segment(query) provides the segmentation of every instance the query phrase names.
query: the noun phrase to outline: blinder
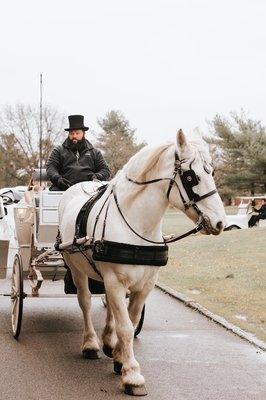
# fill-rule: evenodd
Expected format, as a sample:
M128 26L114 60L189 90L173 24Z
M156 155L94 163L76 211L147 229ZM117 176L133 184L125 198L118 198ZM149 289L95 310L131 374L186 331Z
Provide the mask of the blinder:
M177 185L181 198L186 209L188 209L191 205L200 216L202 214L195 203L199 202L201 200L210 196L215 193L216 193L216 189L213 190L201 196L193 191L193 187L199 185L199 179L196 174L194 170L191 168L192 162L190 164L190 168L187 172L182 170L182 164L186 160L180 160L177 152L175 152L175 167L174 171L173 176L170 181L167 193L167 197L169 200L169 196L174 183ZM186 202L181 192L179 187L175 181L177 173L179 174L182 184L188 197L191 202Z
M196 202L200 200L200 196L198 194L193 191L193 187L197 185L198 185L199 181L195 173L192 169L191 169L187 171L183 171L180 176L181 180L182 183L190 200Z

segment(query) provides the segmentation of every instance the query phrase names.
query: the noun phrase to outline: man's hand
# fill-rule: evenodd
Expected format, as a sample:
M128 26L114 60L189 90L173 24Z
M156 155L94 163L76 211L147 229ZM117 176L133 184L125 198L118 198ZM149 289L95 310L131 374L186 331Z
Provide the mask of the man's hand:
M66 179L62 177L59 177L57 183L58 188L62 190L67 190L71 185L71 183Z
M91 181L92 181L97 178L95 174L91 173L88 175L88 180Z

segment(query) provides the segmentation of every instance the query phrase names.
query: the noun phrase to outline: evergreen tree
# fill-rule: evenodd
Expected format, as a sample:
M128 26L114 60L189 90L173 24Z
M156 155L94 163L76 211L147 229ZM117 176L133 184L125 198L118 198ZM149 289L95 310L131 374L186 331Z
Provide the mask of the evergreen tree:
M265 193L266 189L266 131L259 121L255 121L247 117L243 111L238 115L232 112L229 119L216 115L211 123L212 129L212 139L207 139L215 153L216 167L219 174L219 185L223 187L223 191L235 195L249 195L253 193Z
M138 144L135 135L135 130L130 128L129 121L126 120L123 114L119 111L113 111L113 110L109 112L108 111L105 117L98 119L98 122L103 131L97 137L96 147L103 151L106 160L109 166L112 178L124 165L129 159L132 156L147 143L143 142Z

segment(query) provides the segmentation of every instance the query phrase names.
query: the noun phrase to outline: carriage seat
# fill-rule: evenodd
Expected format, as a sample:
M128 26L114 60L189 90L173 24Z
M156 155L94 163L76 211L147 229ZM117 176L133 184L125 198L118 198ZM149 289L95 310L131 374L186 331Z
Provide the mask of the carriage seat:
M37 248L40 249L47 247L49 248L53 247L55 242L58 231L58 206L62 196L65 193L61 191L40 191L39 216L39 221L37 230L36 235Z

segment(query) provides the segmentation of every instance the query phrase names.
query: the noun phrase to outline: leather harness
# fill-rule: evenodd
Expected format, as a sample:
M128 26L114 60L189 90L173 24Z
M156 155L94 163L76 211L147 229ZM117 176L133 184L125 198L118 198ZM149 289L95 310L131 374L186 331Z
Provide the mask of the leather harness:
M165 180L169 180L169 185L167 193L168 200L172 187L176 185L186 210L192 206L201 219L195 228L184 234L167 240L159 241L153 241L143 237L134 230L128 222L123 214L118 201L116 193L115 186L112 187L110 192L103 203L94 223L92 238L87 237L87 222L91 211L93 207L106 191L108 184L99 187L97 192L86 202L80 210L76 220L75 235L71 249L66 250L72 252L80 251L90 263L98 274L100 274L93 262L88 257L85 252L88 249L92 249L92 257L94 261L101 261L115 263L139 265L144 265L163 266L167 264L168 258L168 248L167 243L171 243L195 233L204 228L206 222L202 213L199 209L196 203L216 193L215 189L201 196L193 191L193 187L199 183L198 179L194 171L191 167L191 162L189 171L182 171L182 165L186 160L180 160L176 151L175 158L174 170L172 178L160 178L142 182L136 181L127 177L128 181L140 185L144 185L154 183ZM105 226L111 195L113 195L117 208L122 218L132 232L142 239L155 245L142 246L104 240ZM99 217L103 209L107 203L103 225L102 236L100 240L94 240L94 236ZM185 201L184 197L176 181L177 174L179 174L182 184L189 199L189 202ZM90 241L88 245L85 240L83 244L77 244L81 238L86 238ZM56 245L59 249L59 241Z

